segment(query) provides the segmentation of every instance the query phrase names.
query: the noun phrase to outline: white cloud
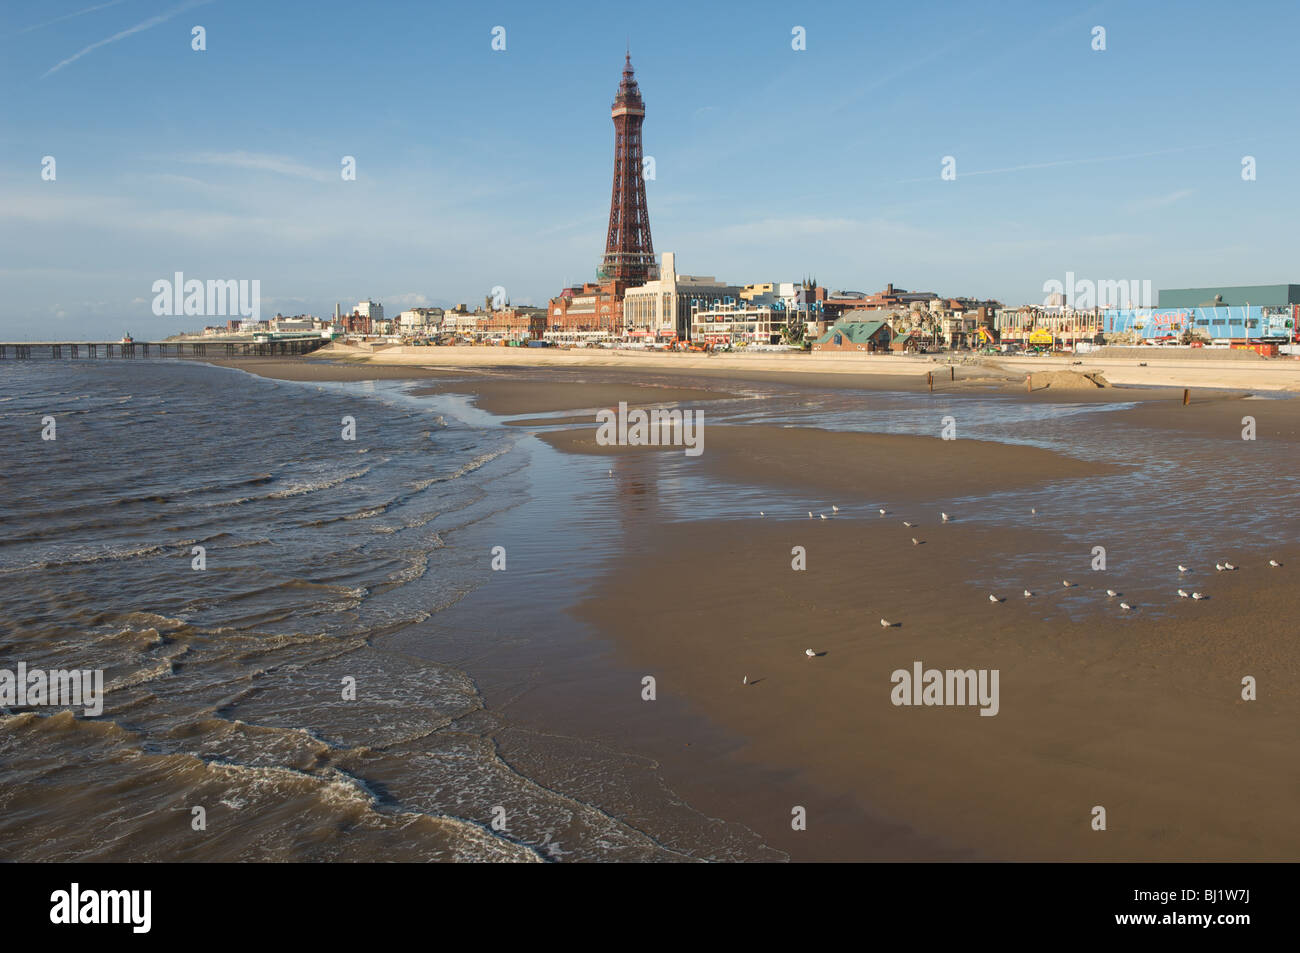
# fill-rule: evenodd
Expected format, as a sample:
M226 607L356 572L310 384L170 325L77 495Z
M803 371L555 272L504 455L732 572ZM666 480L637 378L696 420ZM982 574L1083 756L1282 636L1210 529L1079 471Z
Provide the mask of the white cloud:
M320 182L331 182L337 180L338 171L327 171L307 165L289 157L240 151L226 153L210 152L175 156L176 161L263 171Z

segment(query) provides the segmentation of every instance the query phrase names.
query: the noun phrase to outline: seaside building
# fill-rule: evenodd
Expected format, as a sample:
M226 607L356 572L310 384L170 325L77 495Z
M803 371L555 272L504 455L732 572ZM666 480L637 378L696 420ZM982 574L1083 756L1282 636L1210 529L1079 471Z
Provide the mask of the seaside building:
M867 293L859 291L831 291L824 300L824 308L830 318L837 318L851 311L867 309L872 310L908 309L914 305L927 306L931 301L940 300L934 292L911 292L904 289L895 289L891 281L881 293Z
M1248 346L1291 343L1297 339L1297 328L1300 324L1300 305L1269 305L1136 309L1106 309L1100 319L1102 331L1109 343L1193 343Z
M504 308L488 310L481 315L476 333L481 338L508 340L518 340L541 339L546 329L547 319L547 309L525 306L508 306Z
M800 323L805 326L818 319L820 313L806 308L788 309L768 304L749 306L738 304L723 304L712 307L693 308L691 316L691 341L715 345L762 344L780 344L783 340L782 332L790 323Z
M358 310L351 314L342 316L340 320L340 325L344 334L357 335L368 335L374 333L374 323L370 316L361 314Z
M430 307L428 308L417 308L405 310L399 313L397 322L401 333L436 332L441 324L443 317L443 309Z
M355 307L353 313L369 319L372 323L379 322L384 320L384 313L382 305L368 299L358 303Z
M723 284L712 276L679 275L675 271L675 253L665 252L659 278L626 290L623 303L623 332L626 336L667 343L692 337L694 311L738 303L742 290L739 286Z
M623 332L623 301L627 289L659 278L651 235L643 170L642 128L645 115L645 106L627 53L620 84L611 108L611 116L615 129L615 152L606 248L594 282L586 282L566 288L547 304L548 330L602 337L620 336Z
M1002 308L996 312L994 323L1000 345L1014 344L1024 348L1047 345L1049 336L1052 347L1071 348L1080 343L1094 343L1103 330L1102 309L1059 309L1025 305L1018 308Z
M812 343L812 352L865 352L888 351L893 337L892 329L880 309L850 312Z
M1300 305L1300 285L1288 284L1259 286L1231 286L1173 289L1161 289L1158 294L1158 308L1246 307L1251 306L1275 308L1283 308Z

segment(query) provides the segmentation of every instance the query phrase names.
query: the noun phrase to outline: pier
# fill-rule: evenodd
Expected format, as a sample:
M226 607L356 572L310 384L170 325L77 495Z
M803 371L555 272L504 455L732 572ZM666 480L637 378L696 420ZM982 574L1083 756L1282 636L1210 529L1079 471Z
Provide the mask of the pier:
M63 359L86 359L229 358L304 355L331 343L324 338L293 338L267 341L167 341L156 342L140 341L122 342L82 341L40 342L0 342L0 360Z

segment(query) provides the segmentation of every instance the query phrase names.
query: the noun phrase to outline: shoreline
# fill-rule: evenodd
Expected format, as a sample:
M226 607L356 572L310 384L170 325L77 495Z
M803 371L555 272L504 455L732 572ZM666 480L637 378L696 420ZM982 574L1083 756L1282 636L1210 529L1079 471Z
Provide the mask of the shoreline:
M780 352L691 354L604 349L575 349L488 347L419 347L397 346L374 350L336 343L305 357L309 362L336 361L377 366L408 366L465 371L476 368L566 367L571 368L635 368L644 371L764 374L857 379L863 387L873 386L865 381L891 381L901 389L926 389L926 373L944 371L951 365L936 358L895 354L879 355L787 353ZM983 376L1005 375L1004 387L1023 389L1024 374L1054 371L1102 372L1114 386L1300 392L1300 360L1252 358L1226 359L1158 358L1136 355L1129 360L1085 355L1056 357L970 356L978 364L956 363L959 378L982 375L970 371L983 368Z

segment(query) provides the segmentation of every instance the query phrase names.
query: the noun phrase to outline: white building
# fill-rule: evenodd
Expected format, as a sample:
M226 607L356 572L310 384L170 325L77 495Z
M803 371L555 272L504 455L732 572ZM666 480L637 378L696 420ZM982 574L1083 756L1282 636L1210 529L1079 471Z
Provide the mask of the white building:
M442 308L415 308L400 312L398 319L400 331L406 333L437 330L443 322L444 314Z
M364 317L369 317L375 323L382 321L384 318L384 313L382 305L368 299L359 303L354 307L354 312Z
M782 329L792 321L805 324L816 319L819 313L808 309L788 309L766 305L753 306L733 305L721 305L710 308L695 308L692 312L691 341L717 345L758 344L778 344L782 342Z
M668 252L663 253L659 279L626 291L623 304L624 335L637 338L654 338L660 340L687 339L690 333L692 310L737 303L741 287L722 284L711 276L678 275L675 270L675 254Z

